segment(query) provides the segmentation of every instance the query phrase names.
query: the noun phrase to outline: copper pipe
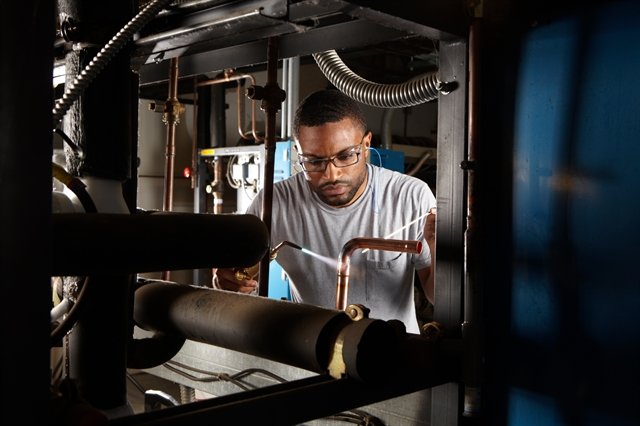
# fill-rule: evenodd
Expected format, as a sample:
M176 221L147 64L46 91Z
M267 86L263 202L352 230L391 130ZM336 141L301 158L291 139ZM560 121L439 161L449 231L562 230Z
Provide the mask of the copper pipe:
M178 58L171 58L170 68L169 89L169 96L165 104L165 108L163 114L163 121L167 127L166 150L165 154L166 158L165 162L164 185L163 211L173 211L173 197L175 154L176 126L179 122L182 107L177 97L178 91ZM170 279L170 271L164 271L161 277L165 280Z
M250 74L234 74L230 71L225 71L224 77L198 82L197 87L212 85L233 81L237 81L237 111L238 131L241 138L248 140L249 139L244 131L242 108L244 104L241 94L240 85L240 80L249 79L252 85L256 84L255 78ZM261 138L257 135L256 124L256 104L255 100L251 100L251 133L256 143L262 142L263 138Z
M276 140L276 115L285 97L285 93L278 86L277 76L278 64L278 42L276 38L269 37L267 47L267 81L261 93L255 91L259 88L253 87L251 98L262 97L261 108L265 111L266 120L264 146L263 177L263 195L261 209L261 217L270 233L272 222L272 202ZM258 290L259 295L264 297L268 296L269 274L269 268L270 260L269 256L264 256L260 264L260 278Z
M213 204L212 209L214 214L223 214L223 195L224 195L222 190L223 186L222 161L220 157L217 157L215 162L213 166L214 174L214 178L212 186L213 188L212 194L213 196Z
M163 120L167 126L167 132L165 172L164 176L165 180L163 206L163 211L172 211L173 205L173 188L174 168L175 148L176 126L179 122L178 118L178 112L174 110L174 106L178 101L177 97L178 87L178 58L171 58L169 86L169 97L166 102L165 109L163 116Z
M192 145L191 166L190 187L192 190L196 188L196 176L198 172L198 159L197 155L198 149L198 141L197 118L198 93L197 90L197 77L194 77L193 80L194 84L193 93L193 104L192 127Z
M413 253L421 253L422 249L422 245L421 241L413 240L400 240L380 238L355 238L348 241L343 247L339 257L338 268L338 275L336 293L336 308L343 311L346 310L351 256L355 250L364 248L369 249Z
M479 239L477 193L478 195L477 157L479 146L478 107L480 101L479 82L482 20L476 18L472 21L469 32L468 51L468 116L467 129L468 133L467 164L467 227L464 234L464 315L462 327L462 337L468 351L463 361L462 373L464 385L464 407L463 416L472 418L480 415L481 405L480 377L481 373L481 343L480 333L482 316L480 302L482 298L481 278L478 268L480 263L478 243Z

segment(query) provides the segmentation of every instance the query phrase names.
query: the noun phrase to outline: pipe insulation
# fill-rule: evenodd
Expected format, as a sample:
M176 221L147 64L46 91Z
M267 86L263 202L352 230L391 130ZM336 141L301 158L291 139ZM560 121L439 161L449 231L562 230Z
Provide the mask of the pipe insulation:
M398 108L414 106L436 99L442 87L437 72L427 74L399 84L382 84L369 81L356 74L344 63L335 50L330 50L313 54L313 58L327 79L339 90L358 102L371 106L383 108Z
M327 373L329 365L338 359L342 373L366 382L386 380L395 375L395 368L401 364L398 349L401 335L391 323L380 320L366 318L353 322L345 312L316 306L194 286L157 282L144 285L135 291L134 320L139 327L148 331L161 331L176 335L181 335L190 340L213 345L320 373Z
M52 276L82 276L107 273L111 275L170 270L221 267L246 267L257 263L269 250L269 238L265 225L258 217L251 215L210 215L186 213L161 212L157 213L122 214L112 213L61 213L52 215L53 241L58 242L58 248L53 251Z

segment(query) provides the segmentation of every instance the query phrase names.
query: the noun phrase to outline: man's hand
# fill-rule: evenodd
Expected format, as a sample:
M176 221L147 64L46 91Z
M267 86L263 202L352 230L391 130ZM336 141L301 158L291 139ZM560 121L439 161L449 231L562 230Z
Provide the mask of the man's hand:
M428 301L432 304L434 304L434 286L436 255L435 237L436 208L432 207L427 216L424 231L424 237L429 247L431 254L431 266L417 271L425 295Z
M235 269L228 268L213 269L213 274L214 288L243 293L251 293L257 291L258 283L255 276L249 279L239 279Z
M435 228L436 212L436 208L432 207L429 212L427 216L426 221L424 232L425 239L429 245L430 249L432 249L432 257L434 257L435 241Z

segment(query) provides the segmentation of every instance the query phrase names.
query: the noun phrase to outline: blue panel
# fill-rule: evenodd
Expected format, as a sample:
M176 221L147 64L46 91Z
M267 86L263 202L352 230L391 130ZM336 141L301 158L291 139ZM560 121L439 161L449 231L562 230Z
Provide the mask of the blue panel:
M404 160L404 152L386 149L370 148L371 154L369 160L371 164L377 165L388 169L393 170L404 173L405 169Z
M549 397L521 389L515 388L510 392L509 401L509 405L508 424L514 426L559 426L567 424L561 420L558 408L553 399Z
M289 286L289 281L283 269L277 262L273 261L269 267L269 287L268 298L291 300L291 296ZM291 176L291 150L293 145L293 141L282 141L276 143L276 149L274 165L274 183L285 179Z
M640 173L635 162L640 153L640 2L622 1L603 4L594 9L584 8L575 16L531 30L523 46L516 98L513 197L513 227L515 260L511 295L512 353L511 373L517 374L518 388L511 388L509 399L509 425L613 425L640 424L636 406L640 396L637 384L640 377L640 324L637 313L640 302L640 279L637 271L640 209Z

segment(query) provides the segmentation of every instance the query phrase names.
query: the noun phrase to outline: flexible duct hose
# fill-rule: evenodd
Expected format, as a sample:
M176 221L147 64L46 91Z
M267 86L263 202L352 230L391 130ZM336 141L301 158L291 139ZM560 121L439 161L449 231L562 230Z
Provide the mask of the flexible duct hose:
M399 84L382 84L369 81L357 75L345 64L334 50L312 54L314 59L325 76L336 88L358 102L375 107L388 108L397 108L413 106L433 100L437 98L442 85L438 78L437 71Z
M84 91L100 72L132 36L148 23L150 19L166 6L174 0L155 0L150 3L120 30L96 55L84 69L74 80L65 91L63 97L58 100L53 110L53 127L56 127L77 99L81 96Z

